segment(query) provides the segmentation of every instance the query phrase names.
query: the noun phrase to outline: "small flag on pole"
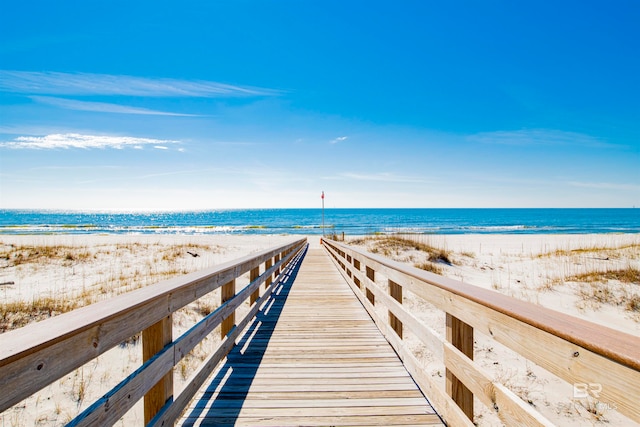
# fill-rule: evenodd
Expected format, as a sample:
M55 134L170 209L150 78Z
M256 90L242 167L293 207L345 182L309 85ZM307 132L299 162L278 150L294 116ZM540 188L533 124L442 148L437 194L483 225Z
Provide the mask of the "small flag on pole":
M324 215L324 192L323 190L321 195L322 205L322 233L323 237L325 236L325 232Z

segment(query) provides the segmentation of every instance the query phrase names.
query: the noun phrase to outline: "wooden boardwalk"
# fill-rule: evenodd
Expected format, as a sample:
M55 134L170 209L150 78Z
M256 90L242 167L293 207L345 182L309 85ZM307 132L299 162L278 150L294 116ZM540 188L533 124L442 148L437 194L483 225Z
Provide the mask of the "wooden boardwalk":
M271 426L302 425L308 426L345 425L443 425L442 421L422 394L396 355L352 292L323 249L310 249L297 265L287 272L288 276L278 287L272 298L266 302L261 312L229 355L226 362L216 372L187 409L178 425L189 426L254 425Z

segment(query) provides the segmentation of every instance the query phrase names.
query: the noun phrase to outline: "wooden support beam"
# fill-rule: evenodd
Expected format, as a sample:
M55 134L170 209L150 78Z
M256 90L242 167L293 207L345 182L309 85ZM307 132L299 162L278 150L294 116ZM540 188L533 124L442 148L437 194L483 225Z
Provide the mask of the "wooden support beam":
M360 269L360 261L354 258L353 261L354 268L358 271L362 271ZM361 287L361 283L359 279L355 275L354 278L354 282L360 289Z
M367 266L366 267L366 277L370 280L375 283L375 270ZM366 296L369 301L370 301L372 305L375 305L375 295L367 288L366 292Z
M265 279L265 291L271 285L272 281L272 275L271 275ZM265 271L269 270L273 265L273 261L272 259L268 259L265 263Z
M278 254L274 256L274 264L277 264L280 260L280 254ZM277 268L274 272L274 277L277 277L280 273L280 268Z
M259 266L256 267L250 270L250 282L254 281L258 278L260 274L259 270L260 270ZM257 288L250 296L250 306L254 304L258 299L260 295L260 288Z
M390 280L388 282L389 292L390 296L401 304L402 304L403 300L403 290L402 286ZM390 326L401 339L403 338L403 324L389 309L388 313Z
M473 360L473 352L474 334L473 327L450 314L446 312L446 333L448 341L470 359ZM446 389L447 393L458 405L469 419L473 420L474 413L473 394L447 367L446 372Z
M235 279L222 286L221 291L221 305L235 296ZM221 338L224 339L227 335L233 328L235 324L235 309L227 318L222 321L221 326Z
M142 339L143 361L144 363L154 356L168 344L172 343L172 316L170 315L142 331ZM144 395L144 419L145 425L150 422L153 418L173 395L173 372L170 371Z

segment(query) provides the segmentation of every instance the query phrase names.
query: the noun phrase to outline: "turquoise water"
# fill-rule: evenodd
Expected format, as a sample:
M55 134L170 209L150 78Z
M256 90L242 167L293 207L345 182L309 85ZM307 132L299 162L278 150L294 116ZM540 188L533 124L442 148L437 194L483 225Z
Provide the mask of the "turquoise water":
M345 233L349 235L405 232L431 234L499 233L518 234L553 233L640 233L640 209L325 209L324 214L325 233ZM90 212L19 210L0 210L0 234L253 234L322 234L322 209L258 209L181 212Z

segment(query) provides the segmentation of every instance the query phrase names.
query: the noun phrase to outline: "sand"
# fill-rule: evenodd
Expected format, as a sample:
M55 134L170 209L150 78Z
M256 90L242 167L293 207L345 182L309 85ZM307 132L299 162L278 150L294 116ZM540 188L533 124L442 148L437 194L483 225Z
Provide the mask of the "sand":
M635 297L640 298L640 283L626 283L616 279L589 281L583 273L602 271L640 269L640 234L591 234L587 235L433 235L414 237L421 242L447 251L451 264L436 263L444 275L598 323L634 335L640 335L640 311L626 304ZM11 236L0 236L0 302L3 308L57 299L77 304L93 302L177 275L202 269L293 240L302 236L260 235L177 236L173 235L57 235ZM132 341L115 348L0 415L1 426L60 425L67 422L141 364L140 344ZM598 407L594 414L572 400L572 387L480 335L476 340L476 360L557 425L635 425L608 407ZM181 311L174 319L174 337L219 304L219 294L214 293L204 301ZM218 338L215 334L179 366L174 375L177 390L204 356L216 346ZM424 321L436 329L443 326L441 313L435 313L419 301L405 301ZM4 313L0 312L0 331L26 322L49 317L48 312L28 316ZM414 250L392 249L380 254L412 264L425 262L425 254ZM421 353L426 371L435 377L443 376L442 364ZM141 405L137 405L118 425L142 424ZM488 411L478 411L477 422L481 425L499 425ZM373 251L375 241L359 239L359 244ZM319 236L307 236L312 247L319 247Z

